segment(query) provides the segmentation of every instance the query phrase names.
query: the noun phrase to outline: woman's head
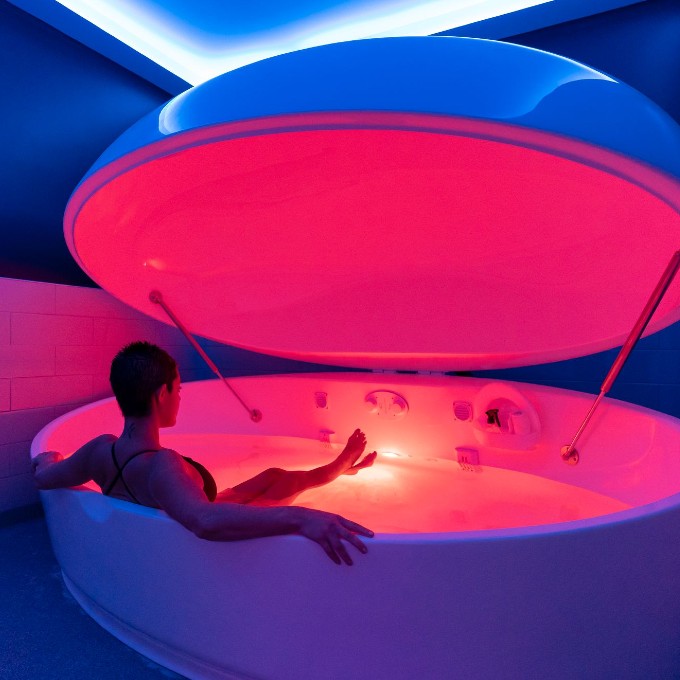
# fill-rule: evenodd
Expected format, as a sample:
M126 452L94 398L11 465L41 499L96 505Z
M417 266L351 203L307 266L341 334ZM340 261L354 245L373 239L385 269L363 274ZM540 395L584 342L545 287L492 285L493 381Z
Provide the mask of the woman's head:
M110 374L110 383L119 406L124 417L145 417L151 415L152 401L162 387L170 394L177 388L175 384L178 379L177 363L169 354L156 345L144 341L131 343L119 351L112 362Z

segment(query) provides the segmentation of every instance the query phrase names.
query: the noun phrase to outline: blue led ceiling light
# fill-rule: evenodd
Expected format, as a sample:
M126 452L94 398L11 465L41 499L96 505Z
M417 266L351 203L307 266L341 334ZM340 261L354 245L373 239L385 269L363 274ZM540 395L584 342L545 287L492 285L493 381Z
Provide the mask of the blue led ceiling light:
M178 91L244 65L277 55L319 45L374 37L425 36L465 26L465 36L501 38L640 1L636 0L419 0L291 0L287 2L272 0L250 3L221 0L36 0L10 0L15 4L157 84ZM159 67L175 77L174 87L158 77Z
M111 0L94 3L87 0L58 0L61 4L189 83L194 85L247 64L280 54L325 44L374 37L424 36L552 1L548 0L422 0L416 3L402 0L366 0L302 2L281 3L277 2L257 3L244 12L243 3L175 0L171 2L158 2L150 0Z

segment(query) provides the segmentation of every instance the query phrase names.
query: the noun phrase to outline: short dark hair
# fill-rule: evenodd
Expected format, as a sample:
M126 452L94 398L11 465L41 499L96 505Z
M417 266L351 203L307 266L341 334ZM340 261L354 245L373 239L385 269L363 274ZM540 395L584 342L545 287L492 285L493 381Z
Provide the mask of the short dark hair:
M150 415L153 394L164 384L171 391L173 382L178 374L176 361L160 347L145 341L140 341L129 344L120 350L111 363L110 383L119 406L125 417L144 417Z

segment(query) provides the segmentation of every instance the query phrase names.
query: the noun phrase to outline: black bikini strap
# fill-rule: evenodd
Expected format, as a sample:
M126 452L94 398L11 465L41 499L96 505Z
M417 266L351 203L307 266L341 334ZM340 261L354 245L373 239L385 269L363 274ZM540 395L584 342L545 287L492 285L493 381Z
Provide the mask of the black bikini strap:
M113 442L111 449L112 459L117 471L116 475L103 494L108 496L119 479L121 480L128 494L134 502L142 505L128 486L123 476L123 471L132 460L145 453L158 451L154 449L147 449L137 452L127 459L124 464L120 466L115 455L115 442Z

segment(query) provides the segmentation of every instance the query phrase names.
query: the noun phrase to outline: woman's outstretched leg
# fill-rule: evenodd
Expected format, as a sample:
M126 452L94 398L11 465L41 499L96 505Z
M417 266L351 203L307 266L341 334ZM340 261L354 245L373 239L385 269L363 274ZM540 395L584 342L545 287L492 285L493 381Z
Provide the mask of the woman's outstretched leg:
M342 474L355 474L358 470L372 465L377 455L376 451L371 453L358 463L366 445L366 437L358 428L349 438L346 446L336 459L327 465L307 471L289 471L278 468L271 468L236 486L219 494L217 500L221 501L271 505L289 502L302 491L331 482Z
M285 470L278 468L269 468L232 488L226 489L217 493L216 502L228 502L246 504L250 503L261 496L277 481L282 474L286 474Z

